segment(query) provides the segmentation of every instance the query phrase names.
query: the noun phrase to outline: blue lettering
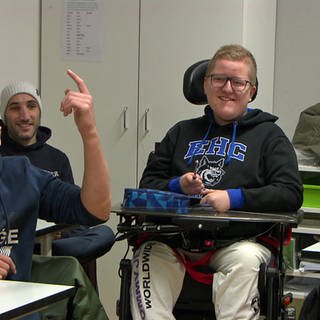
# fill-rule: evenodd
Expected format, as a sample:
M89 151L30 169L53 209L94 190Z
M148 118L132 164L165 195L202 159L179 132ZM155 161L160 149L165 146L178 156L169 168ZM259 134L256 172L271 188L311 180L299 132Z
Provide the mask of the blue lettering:
M206 155L217 155L223 157L227 154L226 153L227 147L230 141L228 138L220 137L216 137L211 140L209 147L206 153Z
M236 143L236 142L232 144L231 144L229 148L228 155L229 153L231 158L232 158L243 162L245 157L244 153L246 152L247 148L247 146L241 143Z
M203 141L197 141L189 142L189 147L184 159L187 159L194 156L199 156L203 155L208 156L212 156L217 155L215 156L226 157L229 153L231 158L243 162L245 158L245 154L247 150L247 146L242 143L235 142L231 144L230 139L223 137L216 137L208 141L209 140Z
M185 155L184 159L187 159L194 156L200 155L204 155L205 151L204 147L207 145L208 145L208 141L201 141L197 140L199 141L194 141L189 143L189 148L186 155Z

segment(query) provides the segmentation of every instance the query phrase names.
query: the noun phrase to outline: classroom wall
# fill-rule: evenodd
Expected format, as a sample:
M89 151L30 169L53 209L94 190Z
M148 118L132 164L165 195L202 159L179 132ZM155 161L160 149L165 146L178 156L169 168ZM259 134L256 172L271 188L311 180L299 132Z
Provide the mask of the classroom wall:
M311 105L319 102L320 62L320 43L317 39L317 34L320 27L319 13L320 9L320 2L316 0L301 1L297 0L277 0L276 38L275 55L273 112L280 117L278 123L291 138L301 111ZM12 0L8 1L1 1L0 8L0 37L1 41L0 60L0 89L8 82L15 79L24 79L39 85L40 81L40 66L39 62L40 40L39 18L40 0ZM269 36L262 33L261 37ZM270 48L263 48L263 50L270 50ZM250 41L250 33L247 40ZM260 86L260 91L264 90Z
M39 84L39 77L40 69L39 60L40 42L39 44L40 30L39 26L40 24L40 0L12 0L8 1L1 1L0 8L0 39L1 43L0 56L0 90L9 82L15 80L26 80L33 83L38 86Z
M314 104L320 102L320 44L318 35L320 28L320 21L319 17L320 7L320 2L317 0L278 0L277 11L276 43L275 50L274 99L274 112L279 118L278 123L290 138L292 138L301 111Z

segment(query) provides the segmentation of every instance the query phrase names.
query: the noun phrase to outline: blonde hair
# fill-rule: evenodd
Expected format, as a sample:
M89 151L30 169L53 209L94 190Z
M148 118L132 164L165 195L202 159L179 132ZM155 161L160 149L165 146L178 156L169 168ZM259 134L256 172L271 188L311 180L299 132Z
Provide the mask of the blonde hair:
M242 46L237 44L231 44L229 45L225 45L219 48L216 52L212 58L209 63L206 71L206 75L209 75L214 68L217 61L223 59L233 61L246 61L250 68L250 75L251 79L250 79L253 84L256 84L257 72L257 66L256 61L252 53L248 50Z

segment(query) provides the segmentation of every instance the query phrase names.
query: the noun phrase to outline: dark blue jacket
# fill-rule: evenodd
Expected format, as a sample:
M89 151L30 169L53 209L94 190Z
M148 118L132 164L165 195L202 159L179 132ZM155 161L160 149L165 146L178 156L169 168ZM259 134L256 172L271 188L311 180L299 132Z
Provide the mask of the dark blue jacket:
M11 257L16 265L18 273L9 275L7 279L28 281L30 278L31 266L37 217L45 220L60 223L80 224L92 226L103 222L90 214L83 206L80 199L80 188L69 183L65 183L48 172L40 169L32 165L27 157L21 157L12 156L8 157L0 157L0 253L5 254Z

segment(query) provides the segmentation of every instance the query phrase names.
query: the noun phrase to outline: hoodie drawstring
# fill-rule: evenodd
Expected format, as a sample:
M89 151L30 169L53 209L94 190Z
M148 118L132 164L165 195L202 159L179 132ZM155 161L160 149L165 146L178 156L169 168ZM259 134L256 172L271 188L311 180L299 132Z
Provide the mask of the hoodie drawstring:
M234 123L233 121L233 130L231 142L228 155L227 156L227 160L226 158L225 164L228 165L230 163L231 159L231 151L233 150L233 146L235 141L236 136L236 132L238 123L236 120Z

